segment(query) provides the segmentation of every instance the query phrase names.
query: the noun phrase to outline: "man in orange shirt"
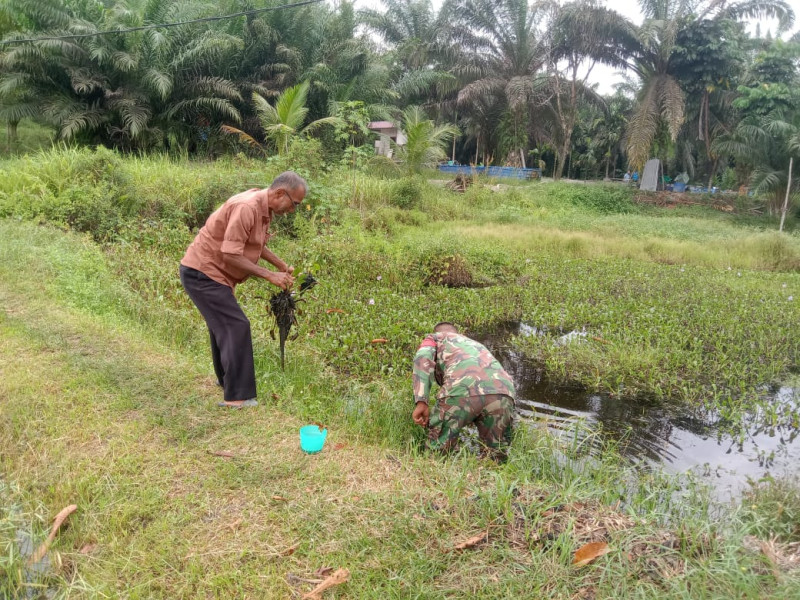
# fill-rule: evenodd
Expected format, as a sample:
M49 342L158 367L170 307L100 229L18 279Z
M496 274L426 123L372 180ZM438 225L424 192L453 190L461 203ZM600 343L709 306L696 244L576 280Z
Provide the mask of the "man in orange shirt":
M272 216L292 213L308 193L306 181L294 172L288 171L277 176L268 189L252 189L233 196L211 215L188 248L181 262L180 275L184 288L204 318L209 329L213 364L219 385L224 389L224 401L218 405L236 408L257 406L255 373L250 324L234 296L235 286L251 276L261 277L279 288L288 289L293 283L292 268L266 247ZM277 267L277 272L258 265L259 259L263 259Z

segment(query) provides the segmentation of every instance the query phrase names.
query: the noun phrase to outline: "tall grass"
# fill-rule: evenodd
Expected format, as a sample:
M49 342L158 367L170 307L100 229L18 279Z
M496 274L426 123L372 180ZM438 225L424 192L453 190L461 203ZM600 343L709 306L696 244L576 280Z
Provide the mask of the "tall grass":
M761 554L743 549L743 536L784 531L787 522L764 512L755 524L736 511L712 506L700 486L661 473L631 471L611 446L589 454L579 432L560 440L539 429L519 428L507 465L484 464L466 451L442 460L419 453L421 431L411 425L406 360L419 336L438 316L434 306L479 321L496 319L521 301L507 286L453 291L421 284L415 264L430 248L353 230L278 240L278 253L324 260L324 277L300 322L301 337L289 346L286 372L279 371L275 344L268 342L264 289L255 282L243 286L241 299L253 323L262 407L252 412L216 412L203 324L174 281L179 242L146 227L140 237L100 248L89 239L26 223L0 223L0 296L6 311L0 323L0 392L15 401L0 404L0 438L4 476L18 483L20 514L33 514L41 502L51 515L73 500L80 506L51 552L63 558L50 583L72 597L191 598L208 595L283 598L312 586L288 583L289 574L310 580L321 566L349 567L352 581L333 593L346 597L373 599L392 597L561 598L591 594L603 598L789 597L798 584L795 572L770 573ZM309 420L323 421L332 432L327 450L317 457L304 457L297 449L296 428ZM575 550L596 535L609 542L612 552L583 570L570 565ZM570 270L550 254L522 268L521 276L536 277L552 269L537 295ZM470 246L455 238L448 248L465 251L475 262L502 265L510 259L494 244ZM587 289L617 269L610 264L578 264ZM469 551L453 551L455 544L487 530L489 539ZM393 340L386 348L367 344L377 330ZM617 294L651 272L642 264L641 278L622 279ZM32 533L38 542L46 529L45 510ZM331 343L350 345L340 356ZM325 312L338 306L349 314Z

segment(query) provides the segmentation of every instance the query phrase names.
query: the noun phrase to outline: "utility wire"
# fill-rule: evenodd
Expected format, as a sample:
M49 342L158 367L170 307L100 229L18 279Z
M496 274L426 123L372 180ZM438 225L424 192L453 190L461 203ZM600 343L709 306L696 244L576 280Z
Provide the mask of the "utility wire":
M75 39L107 35L119 34L154 29L175 27L190 24L218 21L244 16L254 15L259 13L292 8L319 3L325 0L304 0L295 3L249 10L231 14L212 17L207 17L178 22L147 25L123 29L101 31L92 33L19 39L5 40L0 40L0 46L7 45L41 41L52 41L68 39Z

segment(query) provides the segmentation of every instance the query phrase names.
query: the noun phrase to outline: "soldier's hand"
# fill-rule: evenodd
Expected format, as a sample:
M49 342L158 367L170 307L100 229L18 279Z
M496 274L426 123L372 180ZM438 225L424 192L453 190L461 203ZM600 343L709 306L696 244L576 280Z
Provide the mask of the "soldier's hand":
M419 425L424 427L428 425L429 419L429 407L426 403L422 402L417 402L414 410L412 414L412 418L415 423Z

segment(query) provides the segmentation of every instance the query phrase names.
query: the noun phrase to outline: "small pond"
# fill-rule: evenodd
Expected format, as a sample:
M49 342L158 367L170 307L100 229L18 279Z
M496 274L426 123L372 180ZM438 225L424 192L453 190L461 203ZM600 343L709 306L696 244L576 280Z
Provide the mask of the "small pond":
M541 368L528 360L508 344L512 335L536 335L538 330L523 323L510 323L489 332L472 333L473 337L487 346L514 379L517 393L517 411L522 419L545 420L549 428L557 432L576 431L576 422L583 422L598 442L612 440L617 443L622 454L634 463L661 464L666 470L676 473L694 472L712 485L719 499L738 497L747 486L748 479L756 480L768 476L800 475L800 442L797 429L788 427L764 428L755 425L734 437L730 430L707 412L695 413L688 407L588 392L580 387L557 385L549 381ZM772 402L787 406L796 411L800 405L800 389L776 386L767 390ZM573 332L563 337L578 344L581 333Z

